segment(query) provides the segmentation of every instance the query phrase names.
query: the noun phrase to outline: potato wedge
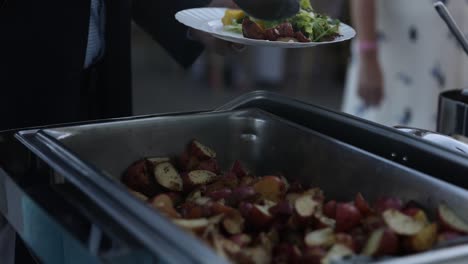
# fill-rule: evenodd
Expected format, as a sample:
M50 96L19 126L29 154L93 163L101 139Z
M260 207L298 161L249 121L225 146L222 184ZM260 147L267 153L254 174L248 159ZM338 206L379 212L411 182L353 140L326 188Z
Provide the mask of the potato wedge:
M181 217L179 213L175 210L173 202L169 195L163 194L161 194L156 196L149 200L148 201L149 204L163 214L171 218L179 218Z
M174 223L179 226L185 229L192 231L200 231L205 229L209 224L209 222L207 218L200 218L196 219L178 219L174 220Z
M353 255L354 253L351 249L344 245L340 244L335 244L327 253L327 254L322 260L322 264L327 264L343 259L344 257Z
M453 231L461 233L468 234L468 223L463 220L451 209L445 204L441 203L438 208L437 214L438 216L439 221L442 227L450 231Z
M240 214L241 213L235 213L227 215L226 215L222 222L223 227L226 232L231 235L234 235L242 233L244 229L244 224L245 220L244 219Z
M416 234L422 230L425 224L424 222L417 220L398 211L393 209L390 209L383 212L383 218L385 222L389 227L391 229L396 233L400 235L406 235L410 236Z
M411 252L420 252L428 250L433 247L433 246L437 240L437 226L436 222L431 224L427 225L420 231L416 234L407 238L406 239L404 243L407 250Z
M160 185L172 191L182 191L183 189L183 183L182 179L180 175L171 163L167 162L162 162L164 163L157 164L154 169L154 176L156 180L159 184Z
M269 201L277 202L282 199L285 194L286 190L286 186L285 184L279 177L275 176L264 176L257 182L253 185L253 187L257 193L259 193L262 199L271 200Z
M324 215L319 211L315 213L313 217L314 223L316 228L331 228L335 229L336 225L336 220L335 220Z
M344 245L351 249L355 252L358 252L358 248L354 239L350 234L344 233L335 233L335 243Z
M200 160L205 160L212 159L216 158L216 152L214 151L210 148L202 144L198 141L197 140L193 140L190 144L189 147L191 155L195 156L196 157Z
M307 233L304 239L305 243L308 247L322 247L327 248L335 243L335 239L334 230L331 228L324 228Z
M189 172L187 175L187 183L191 185L197 186L198 185L205 185L211 183L216 180L218 176L214 173L210 171L202 170L196 170Z
M369 256L381 256L394 254L398 252L399 246L399 241L397 235L391 230L387 228L382 228L373 231L370 235L363 249L362 254Z
M132 190L139 192L143 194L148 197L151 197L157 193L158 189L155 181L153 177L152 168L153 168L152 163L144 159L136 162L129 166L121 179L122 183Z
M297 198L297 199L294 204L294 208L297 215L301 218L307 219L312 217L316 212L318 210L320 210L320 204L318 201L314 200L312 196L308 195L302 195L301 197Z

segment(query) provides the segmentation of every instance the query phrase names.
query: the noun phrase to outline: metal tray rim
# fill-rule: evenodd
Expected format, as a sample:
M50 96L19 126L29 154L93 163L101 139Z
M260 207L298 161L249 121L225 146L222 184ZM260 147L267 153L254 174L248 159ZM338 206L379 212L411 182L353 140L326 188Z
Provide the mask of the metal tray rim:
M58 151L59 154L64 154L70 158L74 156L70 151L65 148L61 143L52 138L42 130L30 130L28 131L22 131L17 134L17 138L32 149L37 154L41 154L41 149L30 143L28 137L31 137L39 142L35 143L49 144L53 151ZM440 183L458 192L463 190L460 188L451 184L431 177L415 170L394 162L392 164L404 170L409 170L421 176L426 178L426 180L435 181ZM326 135L322 134L300 125L269 113L262 110L256 110L270 117L272 117L291 126L306 130L310 133L317 133L328 139L337 140ZM364 152L374 158L381 160L385 160L384 158L351 145L344 142L338 142L338 144L346 145L360 152ZM419 258L424 259L423 254L429 254L434 252L426 252L426 253L408 256L388 261L405 261L410 258L417 260ZM78 164L80 169L90 169L87 164ZM102 173L95 170L92 167L90 172L98 175ZM235 110L226 110L221 112L229 113L236 112ZM201 115L205 115L216 114L209 112L207 113L198 113ZM172 116L158 116L154 118L166 118ZM437 252L445 252L446 249L441 249ZM464 249L468 249L468 245L462 248ZM236 110L239 111L246 111L246 109L242 110ZM424 263L422 262L413 262L416 263ZM127 197L131 197L129 193Z

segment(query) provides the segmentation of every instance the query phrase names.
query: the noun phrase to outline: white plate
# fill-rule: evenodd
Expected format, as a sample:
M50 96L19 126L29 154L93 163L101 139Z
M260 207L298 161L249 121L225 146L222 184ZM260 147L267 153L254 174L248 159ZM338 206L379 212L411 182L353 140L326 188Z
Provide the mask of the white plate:
M229 41L246 45L259 46L265 46L285 48L305 48L320 45L336 43L352 39L356 34L355 30L351 27L342 23L340 25L340 34L341 36L332 41L322 42L309 42L305 43L295 42L286 42L250 39L246 38L241 34L227 31L224 30L221 20L225 13L226 8L196 8L192 9L189 9L178 12L175 16L179 22L189 27L206 32L218 38Z

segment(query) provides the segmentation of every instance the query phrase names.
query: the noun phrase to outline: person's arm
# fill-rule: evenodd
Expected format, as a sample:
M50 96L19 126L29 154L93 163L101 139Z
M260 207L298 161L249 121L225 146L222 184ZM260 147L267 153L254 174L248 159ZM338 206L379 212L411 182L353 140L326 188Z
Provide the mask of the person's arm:
M175 18L175 15L178 11L189 8L202 7L209 4L211 0L171 0L167 1L161 0L132 0L132 13L134 21L155 39L165 49L169 52L176 61L184 67L189 67L200 54L203 50L203 46L198 42L191 40L187 37L187 27L178 22Z
M379 105L384 96L382 73L378 59L378 49L377 40L376 19L377 15L376 11L375 0L353 0L351 4L352 17L353 23L357 31L357 42L360 61L358 91L359 95L367 105Z
M375 0L353 0L351 8L352 8L352 17L353 23L359 33L357 37L359 41L376 41L376 17Z

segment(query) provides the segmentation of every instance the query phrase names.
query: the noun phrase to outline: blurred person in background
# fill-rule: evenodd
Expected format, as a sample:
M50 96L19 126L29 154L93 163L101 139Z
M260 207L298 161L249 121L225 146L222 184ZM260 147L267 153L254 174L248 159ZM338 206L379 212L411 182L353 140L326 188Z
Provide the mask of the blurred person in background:
M2 92L0 99L0 130L5 129L85 120L128 116L132 114L131 85L130 33L132 19L147 32L183 67L188 68L202 51L204 45L222 52L233 50L231 44L217 40L206 34L196 31L190 33L186 27L175 20L174 16L177 11L188 8L207 6L234 6L231 0L176 0L170 1L148 0L111 0L31 1L0 0L0 68L0 85Z
M342 111L389 126L404 125L431 130L435 130L438 98L439 93L447 89L460 89L465 87L468 83L466 78L468 67L466 56L443 21L438 15L433 6L434 0L394 0L390 1L380 0L352 0L352 19L358 34L352 49L352 60L349 67ZM444 1L462 29L468 30L468 3L464 1Z
M189 8L207 6L235 6L230 0L175 0L171 1L151 0L70 0L32 1L0 0L0 88L2 93L0 97L0 130L97 119L128 116L132 115L131 64L130 55L130 28L132 19L165 48L180 65L188 68L206 46L222 53L239 48L233 44L218 40L198 31L190 31L173 17L177 11ZM15 234L0 215L0 262L9 264L14 261ZM24 210L30 237L47 230L38 230L43 225L29 212ZM16 263L28 263L33 260L24 257L26 251L20 251L17 255ZM42 237L37 243L52 247L61 241L53 241L52 237L47 241ZM52 253L59 257L64 252L56 252L51 248Z

